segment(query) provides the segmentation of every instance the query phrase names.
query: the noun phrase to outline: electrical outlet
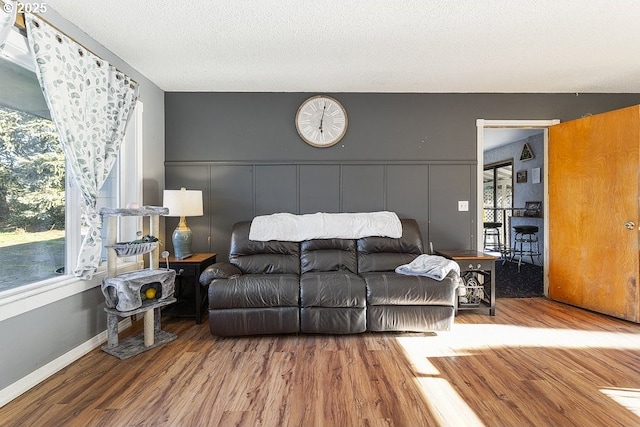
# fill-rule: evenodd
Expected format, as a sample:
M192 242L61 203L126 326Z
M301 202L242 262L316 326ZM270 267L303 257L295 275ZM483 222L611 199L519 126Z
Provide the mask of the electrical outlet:
M469 202L467 201L458 201L458 211L468 211L469 209Z

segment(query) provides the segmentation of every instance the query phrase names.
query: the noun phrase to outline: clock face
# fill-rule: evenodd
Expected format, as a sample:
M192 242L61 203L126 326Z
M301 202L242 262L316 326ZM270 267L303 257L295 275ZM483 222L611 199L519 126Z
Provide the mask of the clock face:
M328 147L333 145L340 141L346 133L347 125L347 118L346 111L336 99L323 95L319 95L310 98L303 102L299 108L295 119L297 131L302 139L309 144L316 147Z

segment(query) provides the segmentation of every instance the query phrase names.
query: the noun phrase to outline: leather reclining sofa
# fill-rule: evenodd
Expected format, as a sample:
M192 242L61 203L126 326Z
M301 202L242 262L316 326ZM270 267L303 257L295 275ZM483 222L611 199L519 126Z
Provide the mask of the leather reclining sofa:
M294 242L273 241L263 242L249 240L250 221L239 222L233 226L230 246L229 263L220 262L207 267L200 276L200 283L204 286L208 285L209 323L211 334L215 336L233 336L267 334L307 333L318 334L351 334L369 331L397 331L432 332L449 330L453 323L455 312L455 281L449 276L440 281L421 276L400 275L394 272L397 266L409 263L424 251L419 225L412 219L402 219L402 238L368 237L355 240L343 239L323 239Z

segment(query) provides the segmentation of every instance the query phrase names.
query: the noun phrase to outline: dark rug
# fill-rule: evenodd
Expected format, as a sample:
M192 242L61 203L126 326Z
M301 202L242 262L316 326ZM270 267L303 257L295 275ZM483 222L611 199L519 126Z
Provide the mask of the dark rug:
M496 260L495 266L496 270L496 298L510 298L539 297L543 296L543 267L522 262L519 273L517 262L505 262L503 266L502 260Z

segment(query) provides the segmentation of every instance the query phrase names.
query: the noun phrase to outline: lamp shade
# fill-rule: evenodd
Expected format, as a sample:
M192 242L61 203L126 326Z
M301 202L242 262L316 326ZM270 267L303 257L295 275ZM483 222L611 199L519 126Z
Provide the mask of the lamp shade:
M184 187L179 190L164 190L163 195L163 206L169 208L169 214L166 216L180 217L203 216L203 207L202 190L186 190Z

